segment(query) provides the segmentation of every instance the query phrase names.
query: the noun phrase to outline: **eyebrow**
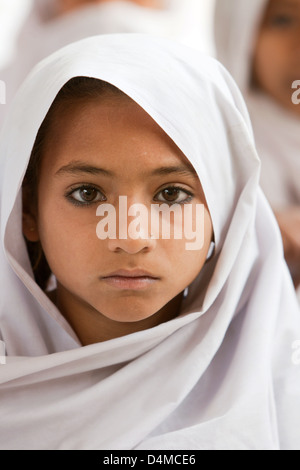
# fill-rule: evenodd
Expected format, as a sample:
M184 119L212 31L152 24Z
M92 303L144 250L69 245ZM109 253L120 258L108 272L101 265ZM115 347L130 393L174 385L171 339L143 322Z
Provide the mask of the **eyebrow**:
M106 169L87 164L83 162L78 161L74 161L60 168L55 174L55 176L66 175L64 174L75 175L79 175L83 173L93 175L100 175L112 178L116 176L114 173ZM174 174L182 176L191 176L195 178L199 178L194 168L190 165L182 164L184 165L170 166L165 166L157 168L150 172L147 176L161 176Z
M83 162L78 161L74 161L60 168L55 174L55 176L58 176L66 174L73 175L78 175L84 173L93 175L97 175L101 174L105 176L113 177L114 175L113 173L109 171L102 168L96 167L92 165L87 164Z
M283 4L282 0L275 0L274 2L269 5L272 7L279 8L277 7L286 8L294 8L292 9L298 8L299 5L298 2L294 1L295 0L290 0L284 3Z
M156 176L160 176L174 174L182 176L191 176L195 178L199 178L195 170L192 166L188 165L180 165L178 166L169 166L161 167L156 169L151 172L151 175Z

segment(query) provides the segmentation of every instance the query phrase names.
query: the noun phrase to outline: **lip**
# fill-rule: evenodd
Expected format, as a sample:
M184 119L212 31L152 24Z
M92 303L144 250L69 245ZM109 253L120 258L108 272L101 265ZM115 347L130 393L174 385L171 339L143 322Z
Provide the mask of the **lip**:
M113 272L100 278L107 284L115 288L123 290L141 290L146 289L150 287L160 279L147 271L141 269L129 270L124 269L120 269L120 270Z

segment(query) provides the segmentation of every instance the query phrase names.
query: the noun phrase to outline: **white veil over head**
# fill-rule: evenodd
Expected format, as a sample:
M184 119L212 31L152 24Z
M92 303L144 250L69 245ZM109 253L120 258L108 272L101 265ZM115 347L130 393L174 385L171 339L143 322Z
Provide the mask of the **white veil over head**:
M0 333L7 350L6 365L0 366L0 449L299 449L300 393L300 373L292 359L294 343L300 339L300 315L292 285L283 257L280 236L270 208L258 187L260 164L255 149L247 111L239 90L227 72L217 61L169 40L143 35L119 34L88 38L68 46L41 62L31 73L19 91L1 134L0 143L0 278L1 284ZM38 129L57 93L67 81L76 76L94 77L115 85L139 104L173 140L193 165L201 181L212 219L216 246L215 254L191 286L178 317L154 328L98 344L82 347L68 323L35 282L22 233L21 212L21 186Z

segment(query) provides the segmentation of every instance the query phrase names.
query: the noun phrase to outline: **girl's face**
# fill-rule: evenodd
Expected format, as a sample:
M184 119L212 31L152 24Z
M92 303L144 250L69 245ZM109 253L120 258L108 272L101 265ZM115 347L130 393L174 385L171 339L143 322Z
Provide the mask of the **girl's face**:
M43 153L38 186L38 209L35 218L36 233L25 222L24 233L28 239L39 239L50 267L58 281L56 303L84 343L100 341L95 331L110 322L110 328L127 325L126 332L130 332L130 323L134 330L156 325L177 315L183 290L196 278L205 262L212 237L212 224L198 177L184 155L158 125L136 104L126 97L106 97L84 104L80 101L70 105L52 122ZM119 208L126 215L120 205L120 196L127 197L128 210L133 204L140 203L150 211L151 205L179 203L180 209L189 204L195 210L197 204L204 204L204 244L196 250L188 250L184 230L182 239L165 239L151 237L151 225L139 227L142 237L136 239L129 235L123 239L100 239L96 233L99 222L104 219L95 214L102 204L109 204L116 209L116 225L119 229ZM126 232L134 218L125 218ZM175 222L175 216L171 216L171 227ZM88 331L88 325L93 325L93 331Z
M254 78L256 85L286 108L300 115L300 106L293 104L292 99L293 90L292 83L300 78L300 0L270 0L258 36L254 58Z

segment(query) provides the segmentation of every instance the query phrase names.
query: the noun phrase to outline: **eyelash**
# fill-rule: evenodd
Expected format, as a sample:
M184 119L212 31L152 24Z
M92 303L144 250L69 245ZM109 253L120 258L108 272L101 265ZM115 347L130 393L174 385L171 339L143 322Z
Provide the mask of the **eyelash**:
M93 205L97 203L104 202L107 200L102 191L98 188L94 186L86 184L73 188L67 192L66 192L65 196L74 206L79 207L88 207ZM180 186L170 185L172 186L167 186L159 191L154 197L154 201L162 204L165 203L171 206L172 205L177 204L181 205L189 203L194 198L194 194L184 188ZM164 200L166 201L161 201L155 200L158 196L160 194L168 190L173 190L187 194L187 198L180 202L174 201L175 202ZM91 190L101 194L103 198L95 200L89 202L77 201L72 195L78 191L82 191L84 190Z
M97 203L106 201L106 199L102 191L98 188L94 186L86 184L87 185L84 184L72 189L65 194L65 197L74 205L78 207L83 207L90 206ZM94 200L89 202L87 200L86 202L82 201L77 201L72 195L78 191L82 191L84 190L90 190L95 191L103 196L104 197L98 200Z

